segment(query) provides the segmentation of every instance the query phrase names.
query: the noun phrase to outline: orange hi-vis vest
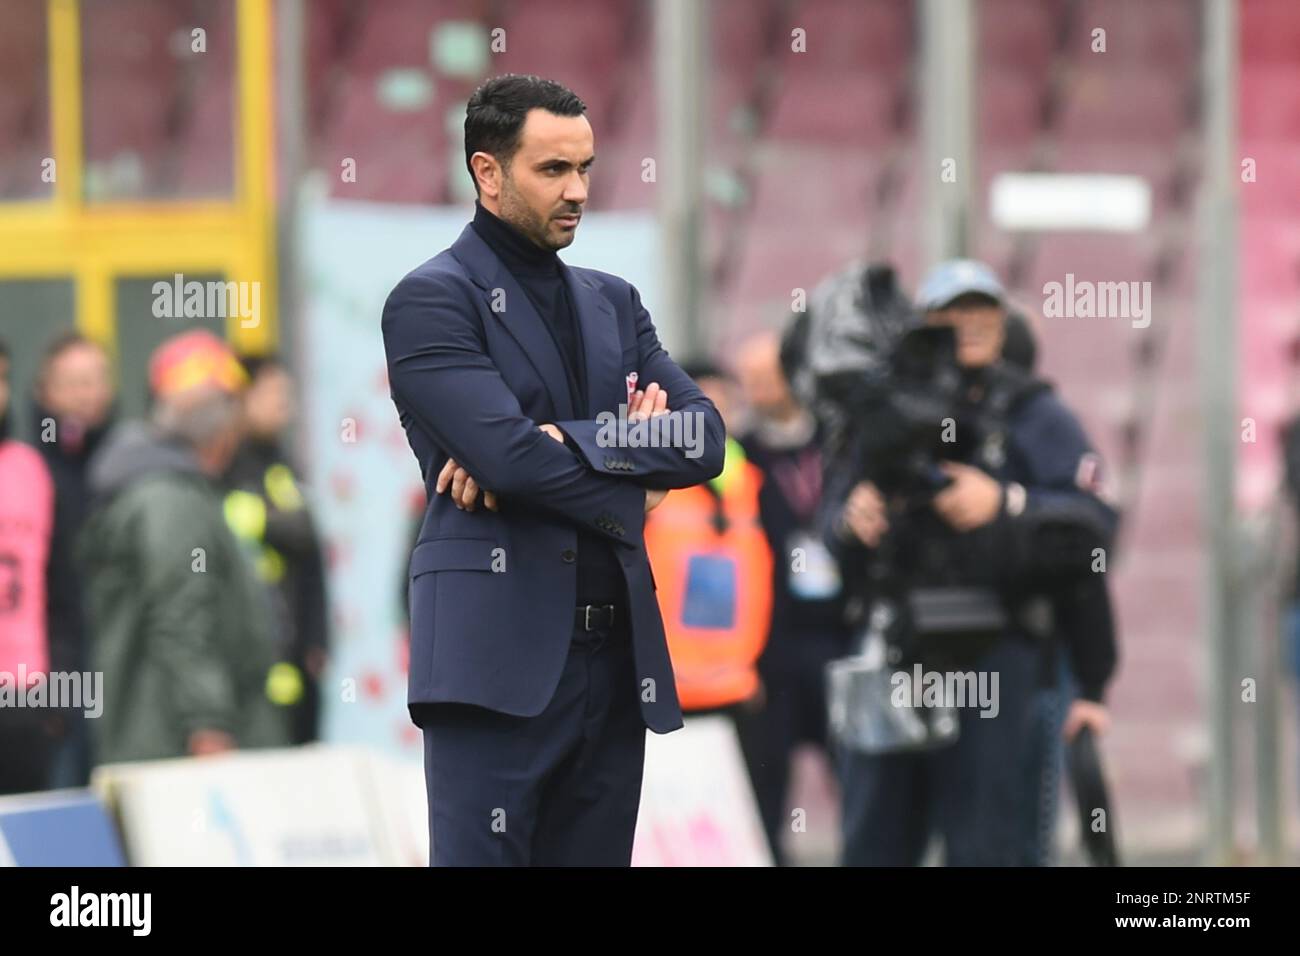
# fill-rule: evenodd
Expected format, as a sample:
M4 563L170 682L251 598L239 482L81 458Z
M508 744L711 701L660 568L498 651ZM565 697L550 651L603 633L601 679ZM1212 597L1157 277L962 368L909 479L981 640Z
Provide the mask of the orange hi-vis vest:
M773 557L760 523L758 494L763 480L762 471L747 461L738 442L728 439L724 471L710 483L718 494L703 485L672 491L647 518L645 535L682 710L690 712L735 704L751 698L760 687L756 664L767 640L772 604Z

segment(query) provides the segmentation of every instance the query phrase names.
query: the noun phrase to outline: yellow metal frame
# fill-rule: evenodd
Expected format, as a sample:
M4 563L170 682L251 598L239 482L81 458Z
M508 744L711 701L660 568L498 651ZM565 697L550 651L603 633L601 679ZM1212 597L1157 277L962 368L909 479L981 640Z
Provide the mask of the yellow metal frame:
M229 280L261 282L261 320L256 327L243 328L238 315L226 318L227 338L242 351L260 354L276 344L276 272L272 94L271 0L235 0L237 22L237 114L234 135L235 192L229 202L85 202L83 191L81 31L79 0L47 0L52 151L56 170L52 200L0 206L0 279L72 277L76 291L76 327L113 350L117 340L114 283L120 277L170 277L174 272L220 273Z

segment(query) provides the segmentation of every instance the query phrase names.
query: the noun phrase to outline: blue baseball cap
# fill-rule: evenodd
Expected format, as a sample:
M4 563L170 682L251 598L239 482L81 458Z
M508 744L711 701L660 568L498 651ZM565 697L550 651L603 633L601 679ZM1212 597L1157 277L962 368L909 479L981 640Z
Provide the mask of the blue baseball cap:
M1000 304L1005 304L1006 291L990 267L978 261L966 259L957 259L944 262L934 267L926 276L917 293L917 307L926 312L944 308L960 296L970 293L978 293L988 296Z

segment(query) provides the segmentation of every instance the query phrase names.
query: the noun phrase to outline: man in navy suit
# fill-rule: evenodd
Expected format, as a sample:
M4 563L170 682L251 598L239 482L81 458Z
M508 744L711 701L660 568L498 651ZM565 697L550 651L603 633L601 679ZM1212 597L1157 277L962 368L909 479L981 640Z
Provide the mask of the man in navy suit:
M465 125L465 158L479 195L474 219L453 245L403 278L386 301L382 323L392 397L424 478L429 503L410 563L411 648L408 702L413 721L423 729L432 865L628 865L641 787L646 728L662 734L683 726L644 539L644 516L671 490L716 477L723 463L724 428L716 409L665 352L635 288L614 275L564 265L555 253L572 243L586 201L594 141L583 103L571 91L538 77L506 76L487 81L469 100Z

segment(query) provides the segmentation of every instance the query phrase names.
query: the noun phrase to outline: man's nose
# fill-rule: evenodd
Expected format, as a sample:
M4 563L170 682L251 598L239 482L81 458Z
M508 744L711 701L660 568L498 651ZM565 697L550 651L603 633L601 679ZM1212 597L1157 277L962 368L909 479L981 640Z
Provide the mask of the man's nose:
M565 202L577 204L584 204L587 198L587 188L580 173L575 170L567 179L562 197Z

